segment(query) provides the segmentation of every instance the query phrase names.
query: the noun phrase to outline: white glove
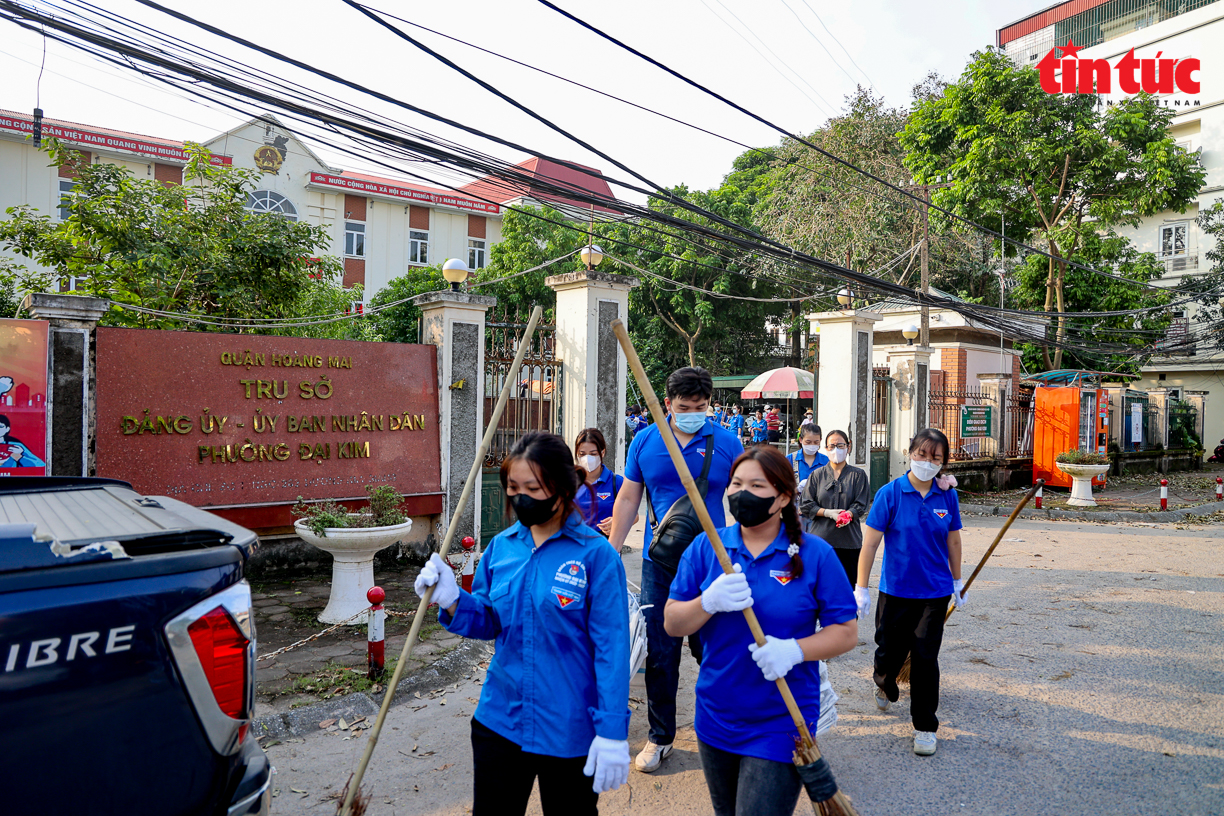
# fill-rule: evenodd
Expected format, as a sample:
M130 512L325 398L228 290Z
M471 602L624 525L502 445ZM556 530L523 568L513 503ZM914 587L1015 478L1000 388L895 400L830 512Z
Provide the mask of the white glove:
M965 605L964 582L962 579L954 579L954 591L952 595L952 601L957 608L961 608Z
M418 596L423 597L428 587L435 587L432 599L442 609L446 609L458 601L460 591L455 579L453 571L443 560L439 554L434 553L420 572L414 583L414 589Z
M865 618L871 610L871 601L868 587L857 586L853 589L859 618Z
M740 611L753 605L750 587L740 565L733 565L733 574L720 574L700 596L702 609L709 614Z
M761 670L766 680L774 681L783 677L796 665L804 660L804 654L796 639L781 639L766 635L766 646L759 647L753 642L749 647L753 659Z
M616 789L627 782L630 762L629 745L627 741L620 741L596 736L592 741L583 773L593 778L593 790L597 794Z

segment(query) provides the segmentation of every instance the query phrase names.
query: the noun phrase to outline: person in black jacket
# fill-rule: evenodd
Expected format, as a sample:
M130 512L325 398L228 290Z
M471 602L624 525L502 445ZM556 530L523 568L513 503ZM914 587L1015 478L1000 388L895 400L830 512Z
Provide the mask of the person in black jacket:
M869 478L863 470L847 463L852 444L844 430L830 430L824 439L829 463L812 471L800 500L800 512L808 521L808 531L831 544L852 585L856 578L863 537L860 522L867 512L870 495Z

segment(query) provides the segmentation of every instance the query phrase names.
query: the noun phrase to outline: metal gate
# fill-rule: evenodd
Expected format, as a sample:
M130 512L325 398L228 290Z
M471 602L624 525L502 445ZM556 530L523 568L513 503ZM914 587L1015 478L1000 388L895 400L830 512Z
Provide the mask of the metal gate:
M482 482L481 543L482 547L511 523L499 475L501 464L516 442L530 431L560 431L562 387L562 362L555 357L555 326L539 325L536 330L501 418L485 461ZM506 322L486 322L484 426L487 430L496 402L505 383L526 324Z
M875 367L873 371L873 409L872 420L869 481L872 494L890 481L890 441L891 435L893 382L887 367Z

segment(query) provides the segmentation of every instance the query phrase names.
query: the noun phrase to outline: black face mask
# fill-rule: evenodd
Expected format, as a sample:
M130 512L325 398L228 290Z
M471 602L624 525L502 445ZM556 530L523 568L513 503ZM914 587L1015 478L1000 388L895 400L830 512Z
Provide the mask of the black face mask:
M523 493L519 493L511 497L511 504L520 522L527 527L532 527L548 522L556 513L556 497L549 497L545 499L536 499Z
M733 517L744 527L755 527L767 521L773 514L773 507L776 497L760 497L746 489L741 490L728 496L729 509Z

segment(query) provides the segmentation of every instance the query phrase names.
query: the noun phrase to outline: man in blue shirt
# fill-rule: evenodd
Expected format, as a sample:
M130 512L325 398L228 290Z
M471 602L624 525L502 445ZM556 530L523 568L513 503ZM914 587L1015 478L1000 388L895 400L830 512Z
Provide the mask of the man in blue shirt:
M650 732L648 743L634 762L639 771L653 772L671 752L676 730L676 697L683 638L672 638L664 631L663 614L673 576L650 559L649 550L654 531L649 523L645 531L641 600L647 625L646 683ZM668 427L674 434L694 479L703 471L707 449L711 458L705 504L716 526L725 524L723 496L729 482L731 465L744 449L736 435L716 425L706 414L713 391L712 376L703 368L685 367L672 373L667 380L665 404L669 412ZM657 426L652 425L635 437L627 453L623 482L614 508L610 542L619 551L636 519L642 496L646 491L655 519L662 521L673 504L686 494ZM700 663L700 642L690 637L690 650Z

